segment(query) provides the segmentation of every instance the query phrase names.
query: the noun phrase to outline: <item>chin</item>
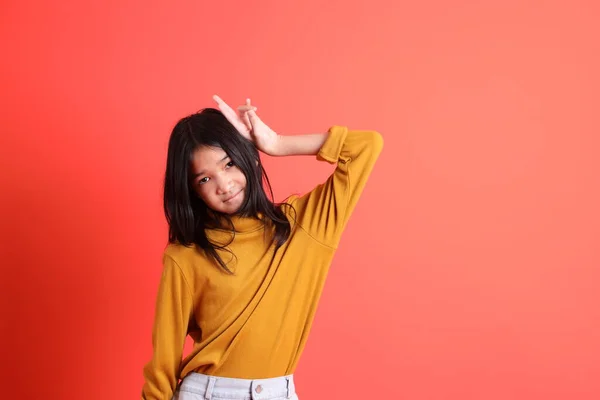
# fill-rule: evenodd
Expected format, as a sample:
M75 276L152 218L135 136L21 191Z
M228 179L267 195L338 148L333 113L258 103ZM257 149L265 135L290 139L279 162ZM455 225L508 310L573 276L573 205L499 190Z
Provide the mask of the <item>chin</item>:
M231 215L235 214L239 211L241 207L237 207L235 208L227 208L222 210L221 212L225 214Z
M232 207L228 207L224 208L221 212L225 213L223 214L233 215L237 213L238 213L241 208L241 204L238 206Z

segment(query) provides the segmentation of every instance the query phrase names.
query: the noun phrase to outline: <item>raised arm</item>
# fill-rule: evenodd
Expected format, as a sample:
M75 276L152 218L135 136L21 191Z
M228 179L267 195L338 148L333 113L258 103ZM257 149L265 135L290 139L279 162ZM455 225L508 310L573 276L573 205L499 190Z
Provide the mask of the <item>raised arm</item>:
M297 222L315 238L327 246L336 247L343 231L364 187L383 146L383 140L380 134L374 131L356 131L337 126L330 129L328 133L291 136L278 135L257 116L255 107L251 105L249 100L235 111L216 95L215 99L223 113L242 135L252 141L259 150L271 156L300 155L317 155L318 159L337 164L337 168L327 181L304 196L291 200L297 210Z
M327 180L305 195L292 201L297 211L298 224L321 243L331 247L337 247L342 233L356 205L383 146L383 140L381 135L374 131L360 131L349 130L345 127L335 126L330 129L329 135L317 154L318 159L337 164L335 170Z

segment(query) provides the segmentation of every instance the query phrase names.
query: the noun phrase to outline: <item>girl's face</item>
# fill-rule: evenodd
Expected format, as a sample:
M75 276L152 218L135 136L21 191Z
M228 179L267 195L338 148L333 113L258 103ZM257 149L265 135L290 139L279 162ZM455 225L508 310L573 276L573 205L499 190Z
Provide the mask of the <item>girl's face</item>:
M234 214L239 210L244 200L246 184L246 178L240 169L234 164L225 151L218 147L212 147L202 146L194 152L190 167L191 167L191 184L197 194L205 203L210 209L227 214Z

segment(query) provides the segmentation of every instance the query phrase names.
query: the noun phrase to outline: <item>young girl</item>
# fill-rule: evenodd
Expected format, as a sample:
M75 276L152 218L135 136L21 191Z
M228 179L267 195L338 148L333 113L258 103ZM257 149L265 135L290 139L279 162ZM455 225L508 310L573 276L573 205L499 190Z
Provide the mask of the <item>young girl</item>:
M249 101L236 112L215 95L219 110L209 108L180 120L173 130L169 143L164 190L164 208L169 227L169 244L164 253L164 266L157 297L153 339L153 358L144 368L143 399L265 399L297 399L293 375L308 337L328 270L344 229L383 145L381 135L372 131L351 131L337 125L324 134L280 136L261 121ZM325 182L303 196L292 196L281 204L274 204L263 189L263 178L270 187L257 150L272 156L299 155L317 155L318 159L337 164L337 168ZM187 334L194 340L193 351L182 361L183 347Z

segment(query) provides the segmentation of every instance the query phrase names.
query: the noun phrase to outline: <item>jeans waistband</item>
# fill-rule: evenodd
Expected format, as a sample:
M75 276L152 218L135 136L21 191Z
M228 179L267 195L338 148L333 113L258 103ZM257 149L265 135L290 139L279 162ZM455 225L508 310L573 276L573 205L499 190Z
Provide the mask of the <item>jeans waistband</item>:
M207 400L215 400L221 397L258 400L265 400L280 397L292 398L295 393L295 387L293 375L284 376L265 379L243 379L211 376L192 372L184 378L179 388L180 391L190 392L198 394Z

